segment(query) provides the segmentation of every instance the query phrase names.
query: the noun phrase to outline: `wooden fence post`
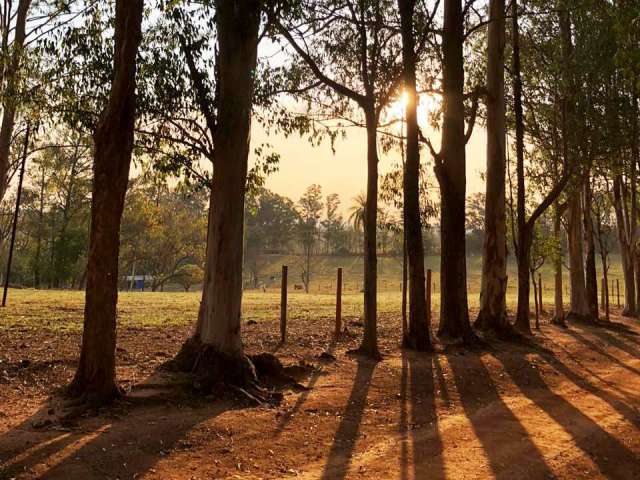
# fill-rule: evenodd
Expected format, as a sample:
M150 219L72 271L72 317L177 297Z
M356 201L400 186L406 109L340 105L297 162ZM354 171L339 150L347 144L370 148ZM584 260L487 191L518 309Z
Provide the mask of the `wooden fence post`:
M340 336L342 329L342 320L341 316L342 308L342 290L343 274L343 270L340 266L337 271L337 276L336 299L336 307L335 330L335 336L338 337Z
M432 276L432 272L429 268L426 273L426 311L427 319L426 317L427 325L431 325L432 315L432 290L431 288L432 284L431 280Z
M283 344L286 340L287 312L287 286L288 266L284 265L282 267L281 299L280 325L281 341Z
M620 296L620 288L619 279L616 279L617 300L618 309L619 308L621 307Z

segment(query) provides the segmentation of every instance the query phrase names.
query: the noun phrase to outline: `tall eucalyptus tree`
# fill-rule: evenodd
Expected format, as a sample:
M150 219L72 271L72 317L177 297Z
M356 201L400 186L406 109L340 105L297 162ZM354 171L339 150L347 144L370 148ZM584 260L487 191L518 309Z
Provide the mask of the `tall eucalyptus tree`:
M109 97L94 134L95 150L90 243L88 257L86 297L82 346L79 365L69 389L70 393L91 402L104 402L112 399L119 394L115 381L116 313L118 290L118 264L120 227L128 183L134 139L134 128L136 117L136 60L142 35L143 0L117 0L115 8L115 37L113 55L113 76Z

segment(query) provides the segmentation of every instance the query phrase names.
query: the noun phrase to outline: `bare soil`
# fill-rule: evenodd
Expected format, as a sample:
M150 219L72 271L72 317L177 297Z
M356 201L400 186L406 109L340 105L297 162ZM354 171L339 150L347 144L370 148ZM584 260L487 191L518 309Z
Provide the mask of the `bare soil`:
M70 421L60 421L65 410L56 391L70 380L77 362L80 334L46 327L35 329L16 324L0 332L0 479L210 479L214 478L433 479L501 478L510 479L640 478L640 324L614 315L615 327L596 327L572 324L567 331L550 325L547 317L531 344L511 344L491 339L485 348L470 352L457 347L439 345L435 354L417 354L399 349L399 318L380 318L382 362L375 363L345 352L357 346L363 328L356 318L347 319L349 334L334 343L331 320L323 319L292 323L286 345L279 345L276 322L261 321L244 325L248 353L273 352L287 365L301 365L302 382L309 390L286 389L280 406L247 407L229 398L198 397L177 385L181 379L158 369L176 353L192 328L176 326L146 328L122 327L119 333L118 378L127 395L115 405Z

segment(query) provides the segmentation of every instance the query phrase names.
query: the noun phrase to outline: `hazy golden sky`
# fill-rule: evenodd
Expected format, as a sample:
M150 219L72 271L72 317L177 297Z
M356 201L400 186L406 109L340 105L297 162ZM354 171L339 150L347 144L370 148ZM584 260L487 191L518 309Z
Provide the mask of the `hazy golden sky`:
M253 146L266 142L270 143L281 156L280 170L269 177L266 184L267 188L279 194L287 196L296 202L308 186L314 183L321 184L324 194L337 193L341 198L343 213L351 205L353 197L366 188L366 135L364 129L351 127L346 140L337 140L335 153L333 153L328 142L314 148L305 140L297 136L286 137L275 135L268 136L259 126L254 125L252 141ZM480 173L486 171L486 134L482 126L476 125L473 135L467 147L467 194L484 191L484 182L480 177ZM400 152L395 150L383 155L380 148L380 166L379 170L381 175L390 170L393 165L400 162ZM440 145L440 133L425 128L436 147ZM421 155L431 155L424 148Z

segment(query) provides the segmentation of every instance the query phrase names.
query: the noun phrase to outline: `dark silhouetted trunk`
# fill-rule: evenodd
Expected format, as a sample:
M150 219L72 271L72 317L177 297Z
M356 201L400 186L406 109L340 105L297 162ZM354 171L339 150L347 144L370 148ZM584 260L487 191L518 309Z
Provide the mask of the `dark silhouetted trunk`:
M441 193L441 311L438 335L445 338L454 339L463 338L466 342L475 341L475 336L470 326L468 308L466 259L465 212L466 182L466 151L464 97L463 24L462 2L458 0L446 0L444 4L443 68L443 88L444 94L442 136L442 148L435 167Z
M365 109L367 138L367 195L364 216L364 321L364 336L359 351L372 358L380 358L377 341L377 263L376 242L377 220L378 174L377 129L378 121L373 103Z
M505 146L506 132L504 80L505 18L505 0L490 0L490 21L488 29L487 66L487 156L485 214L485 234L484 239L480 302L480 311L474 326L482 330L490 329L499 332L511 329L506 315L507 261L505 188L506 161Z
M38 216L38 226L37 233L36 248L33 267L34 271L34 288L39 289L41 285L41 257L42 243L44 235L44 202L46 179L44 165L41 165L41 171L39 199Z
M533 228L529 226L526 217L524 163L524 126L522 96L521 64L520 57L518 13L518 6L515 0L512 5L512 37L513 73L514 107L516 135L516 148L517 204L517 246L518 286L518 302L515 326L522 333L531 335L529 302L530 292L530 285L529 276L531 259L530 255L533 237Z
M567 226L569 263L570 273L570 311L567 317L582 321L588 321L591 314L588 302L585 279L584 264L583 241L583 212L580 189L576 188L574 192L572 192L568 201L568 211Z
M613 201L616 218L616 224L618 237L620 248L623 277L625 287L623 316L634 316L637 310L634 272L632 234L630 227L631 223L625 203L624 186L624 181L621 175L617 175L614 179L613 186Z
M640 129L638 123L638 117L640 113L638 102L637 87L635 83L632 88L632 109L631 120L632 124L631 141L631 223L630 227L632 233L631 237L633 240L633 261L635 265L635 274L636 314L640 316L640 232L638 228L638 222L640 218L640 212L638 206L637 190L638 186L638 170L640 167Z
M404 340L405 346L422 351L431 349L430 330L426 308L424 258L419 198L420 159L417 113L416 72L416 59L413 20L415 0L399 0L403 49L404 86L407 97L406 114L407 134L406 161L404 171L404 226L409 272L409 331Z
M599 315L598 308L598 282L596 266L596 254L593 223L591 209L592 196L590 183L587 179L584 186L584 202L583 207L584 229L586 253L585 266L585 282L588 306L592 318L597 319Z
M15 119L18 108L18 96L19 73L20 67L26 35L26 26L28 11L31 4L31 0L20 0L18 6L16 16L15 30L12 48L11 56L8 63L7 69L4 73L4 79L6 83L3 99L3 114L2 123L0 127L0 201L2 201L6 192L10 165L10 156L11 144L15 123Z
M565 317L563 293L562 254L559 247L559 249L553 261L554 269L554 315L552 321L554 323L563 326L565 325ZM557 203L556 205L554 215L554 234L555 240L560 247L561 244L561 221L562 215L560 207Z
M69 391L90 401L106 402L118 394L115 379L116 317L118 274L119 232L128 182L133 145L136 103L136 59L141 37L143 0L117 0L116 5L114 63L114 75L108 102L94 134L95 150L91 229L88 259L86 297L82 346L79 365Z

